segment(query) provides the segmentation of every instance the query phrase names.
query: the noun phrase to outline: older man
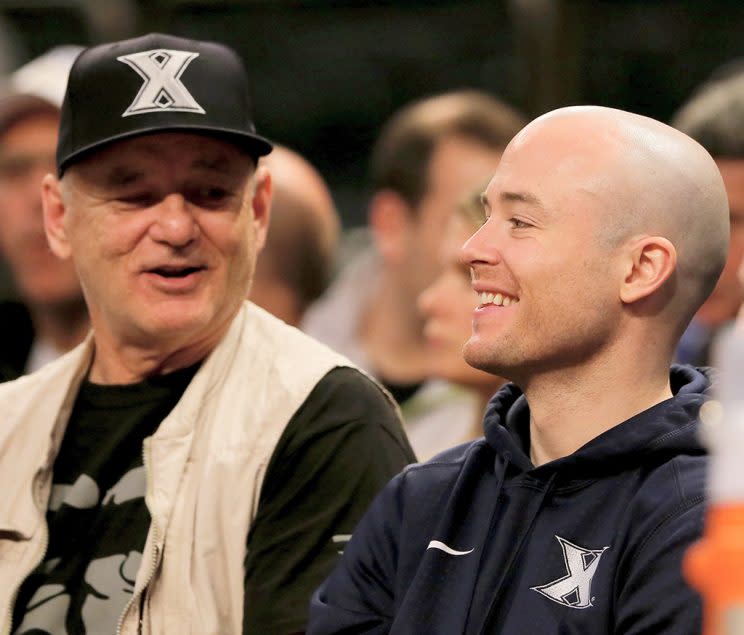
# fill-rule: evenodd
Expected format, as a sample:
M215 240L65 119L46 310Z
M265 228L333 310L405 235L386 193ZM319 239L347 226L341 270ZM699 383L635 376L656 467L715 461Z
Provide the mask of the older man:
M344 359L244 300L266 232L271 199L271 175L256 163L272 146L253 131L244 68L235 53L222 45L155 34L84 50L73 66L62 111L56 175L46 175L43 185L45 227L54 253L75 263L94 329L83 345L39 372L0 387L3 424L0 434L0 479L5 490L0 505L0 603L12 617L16 633L158 633L291 633L304 630L308 597L333 564L374 492L413 457L389 396Z
M702 530L705 455L697 440L698 412L710 383L704 374L690 367L670 366L679 335L715 285L726 258L729 230L726 194L719 171L708 152L684 134L654 120L612 109L580 106L551 112L528 125L510 143L483 197L488 220L463 247L463 259L471 267L473 288L480 298L465 356L469 364L513 380L490 401L485 420L486 438L439 456L437 461L408 468L383 491L357 529L338 567L314 596L309 633L551 634L698 634L701 627L699 600L681 579L681 556Z

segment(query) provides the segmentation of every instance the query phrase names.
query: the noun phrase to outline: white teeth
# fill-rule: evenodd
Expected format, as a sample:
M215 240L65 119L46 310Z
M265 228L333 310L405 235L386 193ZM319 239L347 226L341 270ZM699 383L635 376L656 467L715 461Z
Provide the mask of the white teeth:
M489 304L493 304L497 306L509 307L510 305L515 304L519 301L518 298L514 298L498 293L494 294L486 292L482 292L479 294L480 306L484 306Z

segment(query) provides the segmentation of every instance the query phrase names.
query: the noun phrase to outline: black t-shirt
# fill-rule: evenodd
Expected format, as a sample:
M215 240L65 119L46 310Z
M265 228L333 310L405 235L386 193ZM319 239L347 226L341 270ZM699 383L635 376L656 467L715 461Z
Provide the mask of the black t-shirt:
M244 633L254 635L284 635L305 630L309 597L331 571L357 523L377 493L391 478L416 459L398 419L380 389L356 369L337 368L324 377L290 421L269 463L256 518L248 538L245 594Z
M424 382L420 382L411 384L398 384L390 382L382 378L382 383L401 407L404 407L407 401L413 397L421 388L424 384Z
M265 478L256 519L247 538L244 632L256 635L285 635L305 629L309 596L335 564L353 528L378 490L395 474L415 458L397 420L379 389L355 369L337 368L321 380L289 422L274 451ZM50 543L44 561L22 586L14 609L14 624L23 623L17 634L42 635L61 632L60 623L63 619L68 633L112 633L131 594L150 520L144 501L145 475L142 463L142 440L153 432L176 403L196 370L192 368L127 387L83 384L54 469L54 486L49 512Z
M130 598L151 518L144 501L146 487L142 451L142 440L152 434L178 401L197 369L192 367L131 385L98 385L88 382L82 384L54 467L53 484L47 514L49 542L43 562L21 587L14 608L15 633L19 635L70 633L115 633L119 617Z

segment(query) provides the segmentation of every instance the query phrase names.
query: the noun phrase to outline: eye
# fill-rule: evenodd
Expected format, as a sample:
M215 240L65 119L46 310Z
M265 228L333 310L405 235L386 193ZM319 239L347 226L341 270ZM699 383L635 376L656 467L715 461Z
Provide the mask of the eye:
M233 198L233 192L223 187L215 185L205 185L195 188L189 193L187 197L189 201L201 207L208 208L214 208L222 206Z
M515 217L511 217L508 221L511 225L513 229L520 229L532 227L532 225L528 223L521 219Z
M150 207L158 202L159 198L154 192L144 191L133 192L120 195L118 198L121 202L133 207L142 208Z

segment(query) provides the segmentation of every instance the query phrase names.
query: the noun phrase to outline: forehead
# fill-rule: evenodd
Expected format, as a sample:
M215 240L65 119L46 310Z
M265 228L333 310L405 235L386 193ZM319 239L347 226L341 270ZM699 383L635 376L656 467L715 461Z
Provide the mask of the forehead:
M616 140L599 130L570 125L574 122L553 122L548 126L541 126L534 129L527 128L514 139L505 150L500 163L486 190L486 199L491 207L495 201L524 204L549 209L562 202L591 198L595 203L601 195L612 189L611 184L617 175Z
M203 170L227 173L242 173L252 168L254 164L252 159L236 145L228 141L206 135L178 132L163 132L144 135L111 143L85 157L71 167L92 175L112 177L119 173L144 173L152 176L180 171L194 171Z
M595 174L616 156L621 144L615 130L591 121L576 120L566 117L536 125L525 129L517 135L504 152L503 160L509 165L525 170L530 167L533 171L548 176L552 174L583 177Z

